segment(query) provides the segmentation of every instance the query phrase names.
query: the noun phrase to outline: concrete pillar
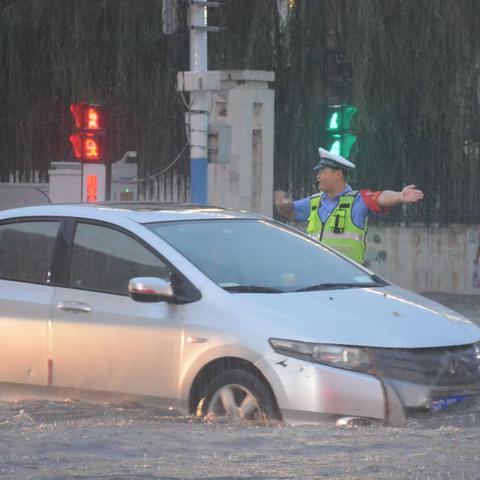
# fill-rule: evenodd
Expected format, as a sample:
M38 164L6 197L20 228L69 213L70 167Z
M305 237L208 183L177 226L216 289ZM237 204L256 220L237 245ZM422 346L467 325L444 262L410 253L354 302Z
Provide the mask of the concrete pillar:
M82 199L81 194L81 163L77 162L52 162L51 168L48 172L49 176L50 192L50 199L52 203L74 203L81 202Z
M82 164L78 162L52 162L49 172L49 185L50 199L52 203L69 203L90 202L92 203L105 201L106 185L106 165L97 163L87 164L89 163Z
M272 207L273 183L274 108L274 90L268 87L274 80L274 72L245 70L247 71L220 71L220 90L212 96L209 131L208 200L208 204L252 211L271 216L273 212Z

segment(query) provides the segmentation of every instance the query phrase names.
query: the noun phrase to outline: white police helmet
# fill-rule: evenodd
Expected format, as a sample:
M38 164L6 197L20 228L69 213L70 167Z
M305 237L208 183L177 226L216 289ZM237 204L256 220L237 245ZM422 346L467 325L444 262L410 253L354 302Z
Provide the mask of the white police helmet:
M314 172L324 168L343 169L341 170L347 171L355 168L355 165L351 162L343 157L339 155L334 154L320 147L319 150L320 160L318 164L314 168Z

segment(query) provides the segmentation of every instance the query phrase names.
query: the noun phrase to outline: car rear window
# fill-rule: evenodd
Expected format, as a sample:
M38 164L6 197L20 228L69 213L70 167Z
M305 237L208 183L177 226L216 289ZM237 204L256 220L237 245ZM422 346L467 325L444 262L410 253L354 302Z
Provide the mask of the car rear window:
M44 221L31 221L29 222L18 222L0 225L0 278L4 279L40 283L48 283L52 258L60 222Z

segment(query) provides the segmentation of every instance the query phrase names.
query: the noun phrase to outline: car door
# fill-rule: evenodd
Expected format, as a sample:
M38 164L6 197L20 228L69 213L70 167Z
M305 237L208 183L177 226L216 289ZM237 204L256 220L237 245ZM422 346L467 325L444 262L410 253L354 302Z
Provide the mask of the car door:
M53 297L53 288L50 283L52 259L60 223L55 220L16 219L0 222L0 381L24 384L47 385L50 379L49 334L51 301Z
M139 239L127 232L110 225L78 221L72 228L72 245L64 284L56 286L52 303L52 336L53 382L55 386L72 387L95 390L159 396L167 400L177 397L181 331L183 327L182 307L164 302L144 303L133 301L127 294L129 280L134 277L158 277L168 280L170 269L159 256Z

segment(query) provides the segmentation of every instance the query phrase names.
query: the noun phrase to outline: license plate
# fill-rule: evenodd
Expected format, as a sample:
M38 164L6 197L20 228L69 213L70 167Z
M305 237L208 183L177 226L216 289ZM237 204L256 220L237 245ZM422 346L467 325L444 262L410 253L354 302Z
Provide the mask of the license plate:
M430 409L432 412L436 412L447 409L451 406L460 403L468 397L465 395L455 395L451 396L442 398L432 401L430 405Z

